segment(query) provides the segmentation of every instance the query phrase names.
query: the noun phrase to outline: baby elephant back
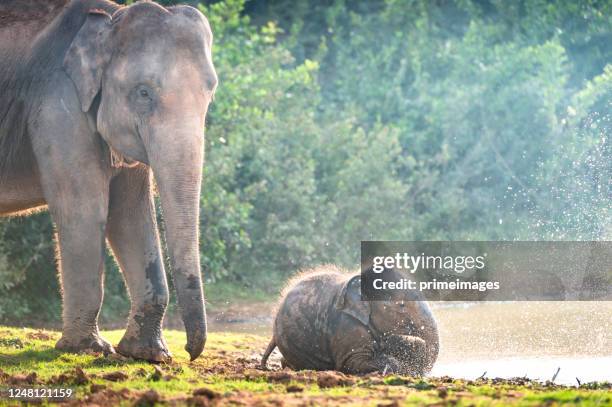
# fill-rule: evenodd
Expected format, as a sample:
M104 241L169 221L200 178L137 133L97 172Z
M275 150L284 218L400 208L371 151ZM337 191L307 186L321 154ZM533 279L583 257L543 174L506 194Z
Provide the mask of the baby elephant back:
M297 369L329 370L335 368L328 346L329 326L329 318L333 303L341 285L341 276L335 275L312 274L302 276L289 286L281 300L274 327L274 334L278 348L283 355L288 366Z

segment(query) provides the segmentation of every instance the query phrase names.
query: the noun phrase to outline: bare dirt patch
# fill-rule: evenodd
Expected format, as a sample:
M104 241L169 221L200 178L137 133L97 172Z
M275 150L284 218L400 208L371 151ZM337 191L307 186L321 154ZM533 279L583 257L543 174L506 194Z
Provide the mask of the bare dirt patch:
M102 375L102 379L114 382L118 382L127 380L129 377L126 373L119 371L114 371L116 372L112 372Z
M42 330L36 330L38 331L28 333L26 334L26 338L30 340L37 340L46 341L54 339L54 335L52 335L49 333Z
M48 382L48 384L59 385L84 385L90 383L90 377L85 373L81 367L76 367L74 370L68 371L56 376L52 376L52 377Z
M39 382L37 373L35 372L24 374L13 374L15 375L2 374L0 375L7 384L11 385L20 386L33 385Z

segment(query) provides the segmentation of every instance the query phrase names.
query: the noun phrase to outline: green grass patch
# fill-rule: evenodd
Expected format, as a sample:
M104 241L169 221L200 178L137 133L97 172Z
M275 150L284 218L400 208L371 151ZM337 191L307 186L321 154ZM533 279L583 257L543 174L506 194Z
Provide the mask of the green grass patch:
M55 350L54 345L61 335L57 332L28 329L0 327L0 389L11 387L69 387L74 390L77 398L85 403L123 405L142 405L165 404L185 405L207 403L214 405L249 404L274 404L307 402L314 405L403 405L408 406L429 404L452 405L588 405L609 405L612 401L609 383L585 384L579 388L559 386L528 381L490 380L467 381L449 378L419 378L371 375L361 377L344 375L333 372L297 372L275 369L268 371L257 370L259 355L265 347L268 338L258 335L227 333L211 333L204 356L191 363L182 349L185 339L184 332L166 331L165 336L173 357L173 362L157 365L121 357L96 354L67 354ZM112 343L117 343L124 332L118 330L103 332L103 336ZM0 405L9 403L8 398L0 399Z
M276 297L276 295L280 289L280 285L276 287L267 286L267 289L264 289L258 285L242 285L236 282L218 281L220 282L209 283L205 285L205 290L208 307L213 309L218 308L222 308L230 303L227 299L231 299L232 304L237 302L252 303L262 303L269 302Z

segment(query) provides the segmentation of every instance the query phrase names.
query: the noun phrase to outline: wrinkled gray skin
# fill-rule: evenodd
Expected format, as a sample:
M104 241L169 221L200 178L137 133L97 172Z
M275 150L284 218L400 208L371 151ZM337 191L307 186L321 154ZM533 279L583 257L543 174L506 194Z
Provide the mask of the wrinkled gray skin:
M346 273L328 266L301 275L291 282L283 293L274 323L273 337L262 359L261 365L264 369L270 354L277 346L284 358L283 364L294 369L335 370L346 373L359 374L372 372L423 375L430 371L438 355L439 341L436 322L426 302L416 300L413 294L402 292L390 301L360 301L360 275Z
M160 327L169 300L153 201L153 176L158 187L164 216L169 257L187 335L186 349L193 360L203 351L207 332L198 247L199 200L203 157L205 116L218 80L211 59L212 35L208 21L197 9L184 6L164 8L154 3L136 3L126 8L104 0L4 0L0 5L0 215L9 216L47 206L56 225L63 300L63 332L56 348L67 351L91 350L112 353L115 349L99 335L97 321L103 294L102 280L105 238L109 243L124 275L131 298L131 309L127 329L116 350L125 355L153 361L167 360L170 356Z

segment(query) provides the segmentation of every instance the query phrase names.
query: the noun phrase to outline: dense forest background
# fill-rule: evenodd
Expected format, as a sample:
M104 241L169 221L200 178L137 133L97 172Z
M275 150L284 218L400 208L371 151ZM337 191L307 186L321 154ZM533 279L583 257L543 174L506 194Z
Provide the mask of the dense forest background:
M214 59L220 83L206 128L207 154L201 205L201 249L203 270L212 302L222 293L244 290L272 292L299 268L325 262L357 267L360 240L612 240L612 161L612 2L608 0L518 0L382 0L353 2L340 0L226 0L206 3L190 2L207 14L215 34ZM52 223L46 213L0 221L0 322L59 321L61 304L56 274ZM126 316L128 301L121 277L109 254L103 320L109 321Z

